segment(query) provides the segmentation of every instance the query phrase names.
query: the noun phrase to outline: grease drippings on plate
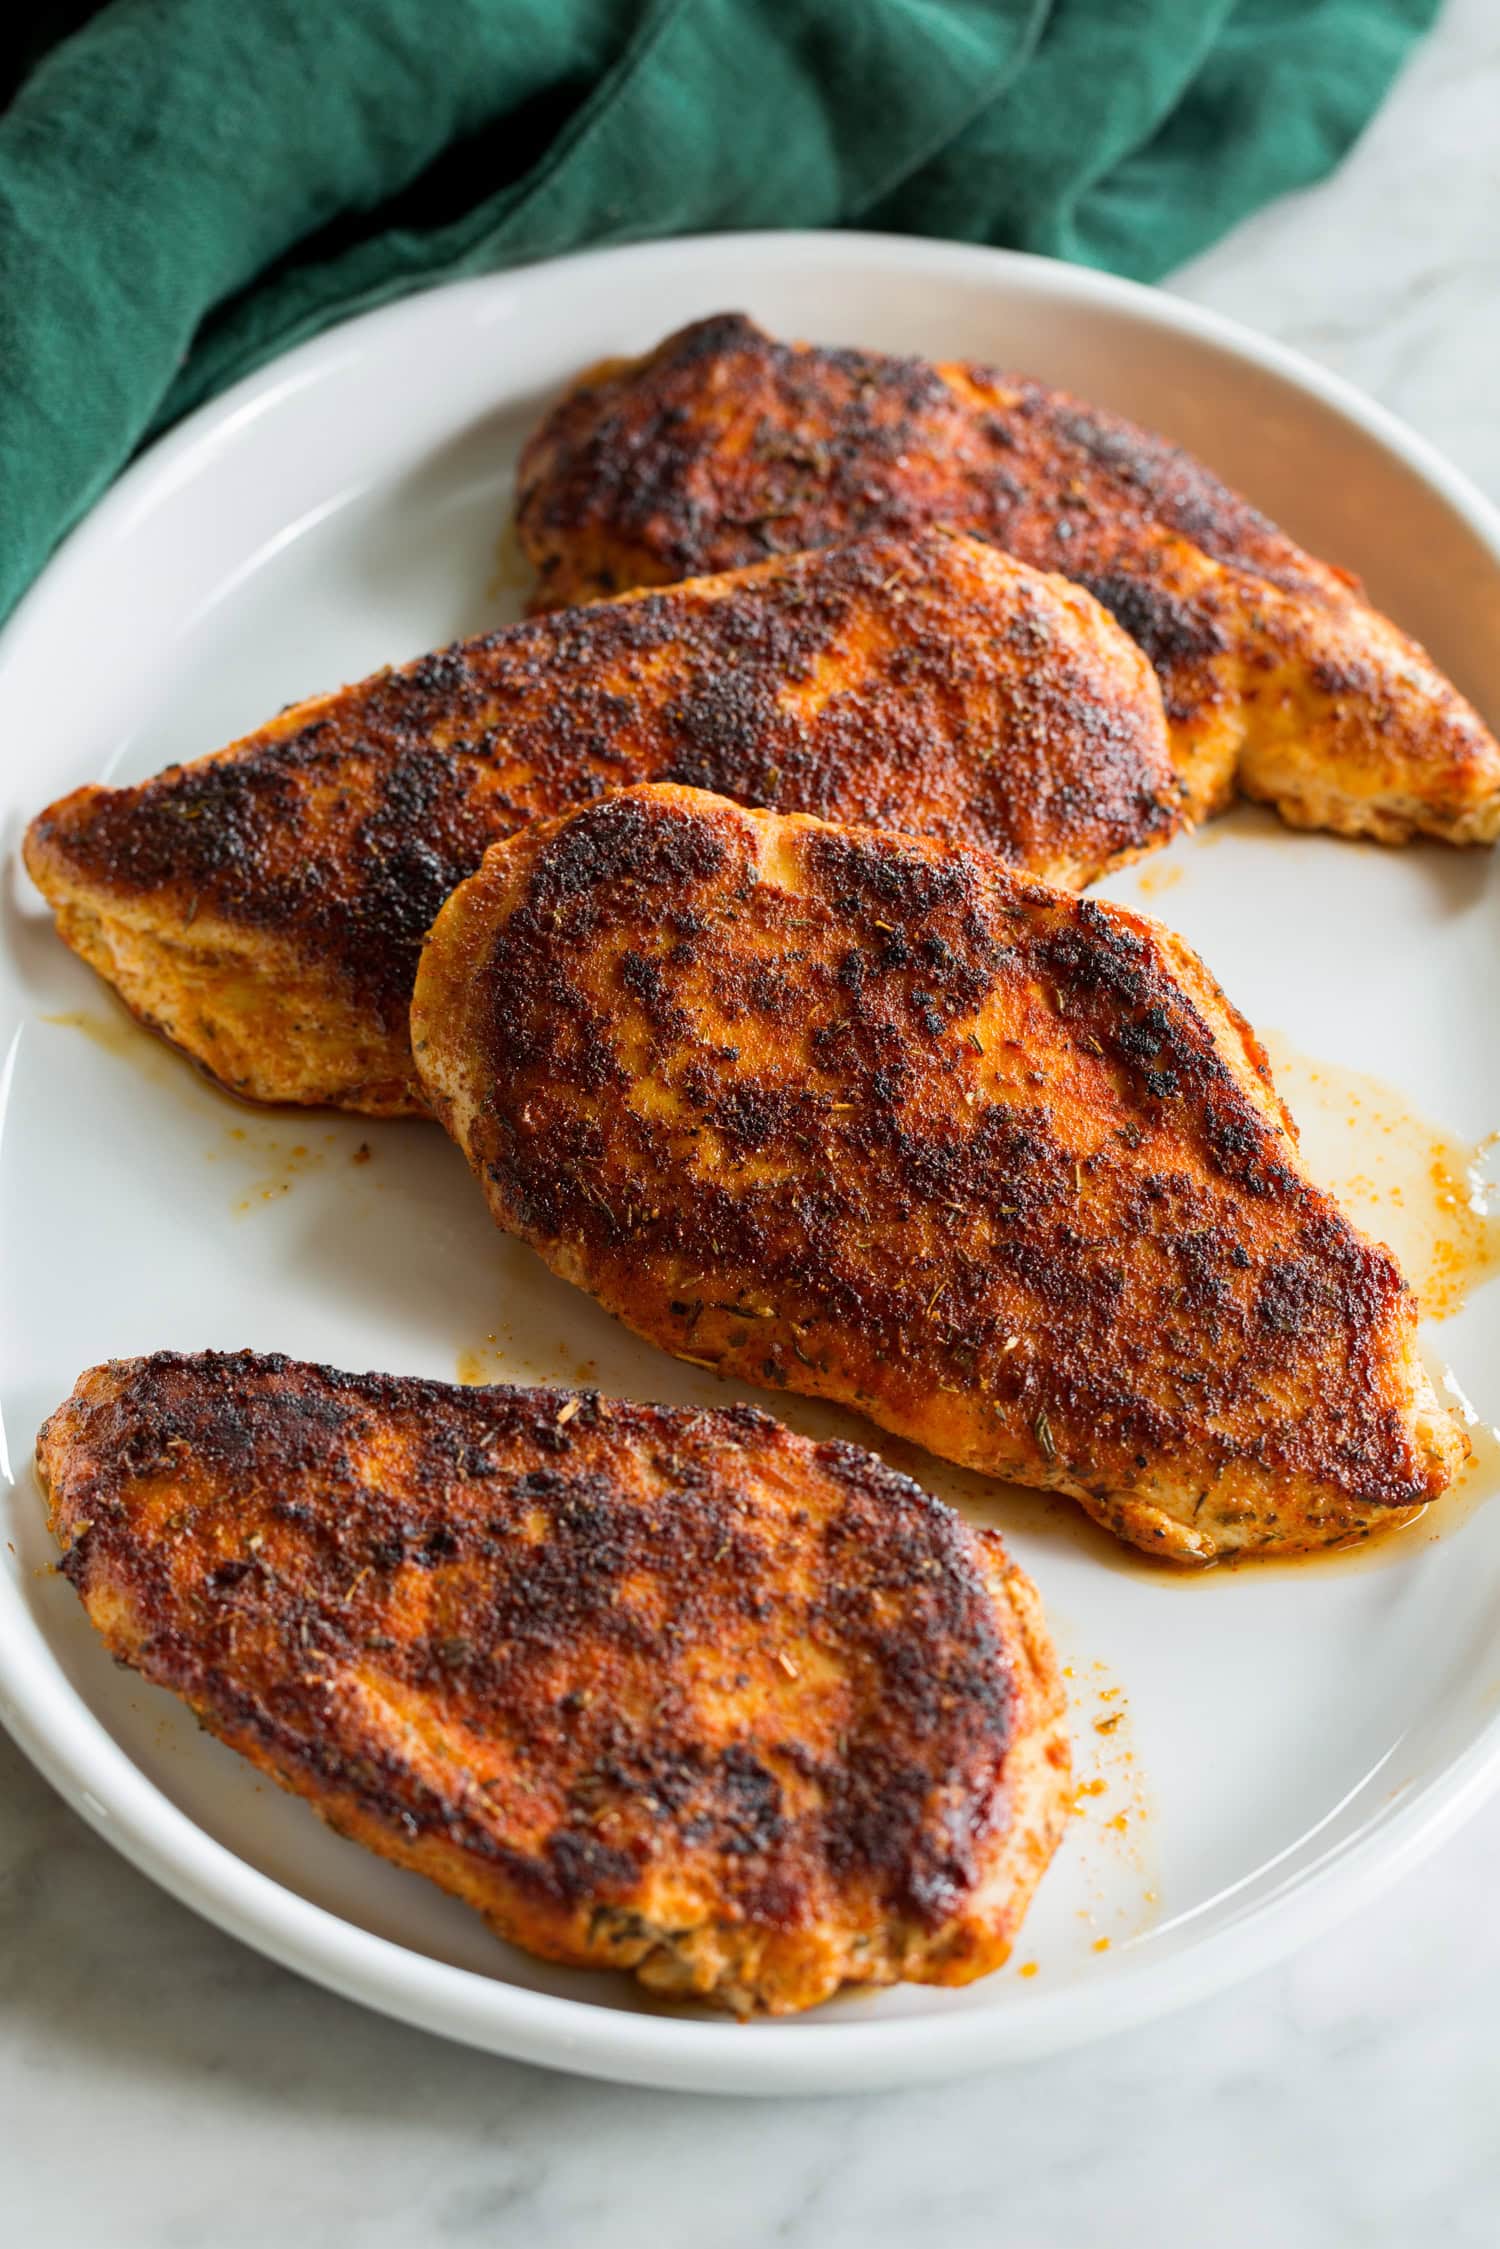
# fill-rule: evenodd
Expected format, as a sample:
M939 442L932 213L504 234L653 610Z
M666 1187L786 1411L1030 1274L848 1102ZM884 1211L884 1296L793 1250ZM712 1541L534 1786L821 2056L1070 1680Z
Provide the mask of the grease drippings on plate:
M317 1136L320 1145L311 1145L314 1136L305 1129L300 1139L272 1130L226 1127L227 1149L213 1149L207 1152L209 1162L225 1156L250 1168L256 1175L235 1194L231 1207L236 1218L248 1216L258 1207L290 1193L295 1182L305 1174L322 1168L338 1139L332 1130Z
M455 1355L455 1379L464 1387L499 1383L552 1384L581 1388L597 1387L598 1367L593 1357L582 1356L562 1338L553 1352L533 1347L529 1352L518 1346L508 1325L489 1332L481 1344L460 1348Z
M1427 1319L1443 1321L1459 1312L1472 1292L1500 1273L1500 1128L1469 1144L1421 1114L1405 1094L1378 1075L1308 1056L1278 1032L1261 1030L1276 1082L1298 1126L1304 1160L1316 1182L1333 1194L1357 1226L1393 1249ZM1500 1490L1500 1432L1464 1393L1450 1369L1433 1367L1435 1386L1466 1427L1472 1457L1445 1493L1405 1529L1315 1554L1232 1566L1214 1576L1250 1573L1383 1567L1409 1558L1419 1546L1450 1538Z
M1299 1555L1221 1564L1208 1572L1157 1571L1158 1580L1169 1585L1220 1583L1291 1574L1316 1580L1370 1570L1411 1565L1425 1547L1452 1540L1479 1510L1500 1494L1500 1432L1460 1408L1472 1455L1448 1489L1411 1523L1349 1545ZM1444 1370L1434 1369L1437 1387L1446 1404L1460 1395Z
M51 1027L74 1030L102 1052L126 1060L149 1077L161 1077L170 1058L166 1042L152 1034L120 1004L116 1003L103 1010L79 1008L42 1014L37 1020Z
M1143 899L1152 900L1181 883L1186 872L1182 858L1167 858L1152 862L1136 873L1136 890Z
M1085 1822L1088 1845L1083 1871L1087 1902L1077 1909L1081 1939L1090 1954L1128 1945L1149 1932L1159 1918L1159 1877L1150 1819L1150 1799L1136 1749L1129 1693L1107 1662L1095 1658L1064 1663L1062 1672L1068 1688L1075 1762L1071 1809L1076 1821Z
M1470 1293L1500 1270L1500 1130L1470 1145L1419 1114L1406 1095L1376 1075L1308 1057L1277 1033L1261 1032L1278 1086L1299 1127L1303 1157L1316 1182L1334 1194L1358 1228L1389 1244L1417 1295L1425 1318L1442 1321L1458 1311Z

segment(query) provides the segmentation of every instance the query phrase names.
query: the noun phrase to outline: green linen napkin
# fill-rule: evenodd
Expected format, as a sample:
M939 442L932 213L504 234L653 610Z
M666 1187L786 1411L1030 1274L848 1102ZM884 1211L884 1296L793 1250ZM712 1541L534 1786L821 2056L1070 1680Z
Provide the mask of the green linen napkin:
M1155 278L1272 195L1322 176L1357 135L1440 0L116 0L34 66L0 125L0 616L143 439L276 353L338 319L425 284L583 248L691 230L862 225L1000 243Z

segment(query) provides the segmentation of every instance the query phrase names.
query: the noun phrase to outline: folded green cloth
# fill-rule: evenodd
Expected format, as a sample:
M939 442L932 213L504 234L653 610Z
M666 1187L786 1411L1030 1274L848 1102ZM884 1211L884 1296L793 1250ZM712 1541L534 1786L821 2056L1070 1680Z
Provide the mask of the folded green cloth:
M147 436L279 351L342 317L424 284L582 248L698 229L860 225L1006 244L1154 278L1272 195L1324 175L1358 133L1440 0L117 0L35 66L0 126L0 614L6 612L68 529Z

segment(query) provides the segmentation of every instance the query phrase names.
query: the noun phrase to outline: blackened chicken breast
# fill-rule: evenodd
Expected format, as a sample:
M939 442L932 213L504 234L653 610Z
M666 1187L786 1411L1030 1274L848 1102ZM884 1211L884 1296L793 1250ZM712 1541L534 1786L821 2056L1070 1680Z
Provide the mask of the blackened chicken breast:
M507 1939L554 1962L629 1970L655 1992L779 2014L813 2005L847 1984L962 1983L1001 1964L1064 1824L1069 1763L1060 1682L1034 1591L1001 1546L865 1451L798 1437L753 1408L706 1412L606 1401L595 1394L351 1375L274 1356L162 1353L91 1369L41 1431L37 1455L66 1572L112 1654L185 1700L205 1726L346 1834L467 1901Z
M1437 1400L1415 1349L1416 1304L1388 1250L1363 1238L1305 1172L1259 1042L1182 940L1139 916L1017 877L998 861L887 833L744 809L700 792L654 785L499 844L440 914L422 961L413 1009L413 1045L434 1108L466 1152L498 1221L646 1338L739 1378L832 1398L964 1465L1072 1495L1121 1538L1185 1562L1341 1544L1410 1519L1447 1484L1466 1444Z
M1239 792L1272 803L1291 824L1398 843L1420 834L1456 843L1492 842L1500 830L1500 743L1419 646L1373 608L1350 573L1313 558L1191 456L1138 426L1034 381L985 367L779 342L739 314L694 323L639 360L611 362L586 374L536 432L522 460L518 520L522 542L539 573L538 604L570 602L872 534L910 536L937 522L979 535L1041 570L1063 573L1094 592L1148 652L1159 673L1187 809L1200 817Z
M1169 839L1182 821L1158 689L1142 654L1092 597L970 540L932 533L913 542L880 539L513 627L295 707L231 747L128 788L80 788L31 824L25 860L67 940L139 1015L240 1095L389 1115L422 1108L406 1025L419 948L438 907L493 843L528 820L657 776L709 786L736 799L909 828L988 848L1063 883L1083 883Z

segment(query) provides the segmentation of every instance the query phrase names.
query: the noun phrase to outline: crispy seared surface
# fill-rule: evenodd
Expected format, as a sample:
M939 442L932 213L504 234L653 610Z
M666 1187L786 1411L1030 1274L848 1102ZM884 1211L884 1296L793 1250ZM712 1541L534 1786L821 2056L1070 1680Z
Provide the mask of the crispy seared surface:
M1129 423L1034 382L983 368L777 343L740 315L723 315L682 330L641 361L610 363L583 378L535 435L521 463L519 525L546 606L877 532L904 534L944 521L1090 587L1142 644L1161 676L1177 761L1195 813L1225 802L1234 787L1274 804L1291 823L1400 842L1419 832L1454 842L1492 841L1500 827L1500 745L1419 647L1368 606L1357 580L1310 557L1188 455Z
M1017 878L998 863L897 836L742 809L696 791L648 786L497 845L440 915L422 961L413 1010L413 1043L435 1110L468 1153L497 1219L649 1340L739 1377L840 1399L936 1452L985 1471L1072 1494L1121 1537L1181 1560L1319 1547L1404 1521L1445 1486L1464 1447L1414 1353L1415 1305L1389 1252L1363 1239L1306 1176L1259 1044L1182 941L1140 917Z
M406 1021L419 947L440 904L494 841L525 821L631 782L663 777L703 784L738 799L915 829L986 847L1061 882L1085 882L1171 836L1181 821L1158 688L1139 652L1093 599L968 539L933 533L911 543L881 539L502 631L293 709L231 748L132 788L77 790L32 823L25 857L67 940L142 1015L238 1093L394 1114L420 1107Z
M817 2003L845 1983L964 1982L999 1965L1062 1828L1068 1757L1060 1684L1033 1589L1000 1545L863 1450L799 1438L753 1408L705 1412L603 1401L596 1394L347 1375L276 1356L165 1353L92 1369L40 1432L37 1454L66 1571L112 1653L184 1698L205 1725L346 1833L465 1899L511 1941L557 1962L630 1969L656 1991L782 2013Z

